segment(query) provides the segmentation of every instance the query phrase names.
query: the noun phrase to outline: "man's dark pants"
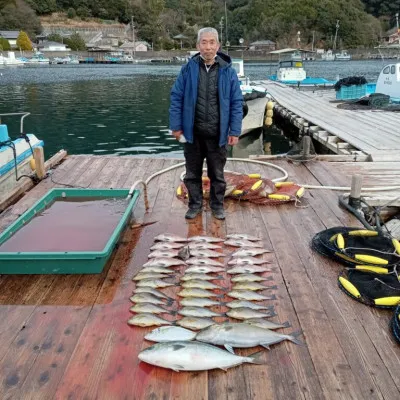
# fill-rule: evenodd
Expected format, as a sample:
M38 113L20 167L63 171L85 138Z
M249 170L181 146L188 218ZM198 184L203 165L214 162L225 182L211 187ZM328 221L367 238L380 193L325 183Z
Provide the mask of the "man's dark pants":
M215 211L219 210L223 210L223 204L226 187L226 183L224 177L224 167L226 163L227 153L226 146L220 147L218 138L209 138L195 135L193 143L184 143L184 154L186 162L186 174L184 182L189 194L189 209L197 210L201 208L203 204L202 173L204 159L206 159L208 174L210 181L210 208Z

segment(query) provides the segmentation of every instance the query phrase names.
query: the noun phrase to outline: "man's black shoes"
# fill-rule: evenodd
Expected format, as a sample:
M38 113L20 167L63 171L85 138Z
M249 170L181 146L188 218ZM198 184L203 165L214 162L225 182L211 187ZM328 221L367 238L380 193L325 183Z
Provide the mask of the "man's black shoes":
M197 215L201 214L202 210L202 208L195 209L191 209L189 208L185 215L185 219L194 219Z
M212 210L212 214L216 219L221 220L225 220L225 213L223 209L218 209L220 210Z

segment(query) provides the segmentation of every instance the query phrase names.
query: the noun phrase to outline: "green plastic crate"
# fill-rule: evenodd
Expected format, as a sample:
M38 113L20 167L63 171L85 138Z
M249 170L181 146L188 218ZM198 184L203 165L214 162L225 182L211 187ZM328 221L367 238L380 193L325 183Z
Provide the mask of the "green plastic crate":
M102 251L74 252L0 252L0 274L92 274L101 273L104 267L112 253L117 242L121 234L129 220L132 212L139 198L139 191L135 190L132 197L127 203L126 209L114 231ZM125 189L52 189L19 218L0 235L0 245L26 224L38 213L39 213L58 198L69 198L73 197L78 198L127 198L129 190Z

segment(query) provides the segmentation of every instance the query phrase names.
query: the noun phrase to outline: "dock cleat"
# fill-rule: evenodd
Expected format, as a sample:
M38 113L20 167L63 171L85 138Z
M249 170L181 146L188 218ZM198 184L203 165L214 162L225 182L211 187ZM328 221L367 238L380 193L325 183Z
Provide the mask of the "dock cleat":
M395 310L394 313L394 314L390 322L390 327L395 340L400 344L400 305L398 305Z
M348 269L343 271L339 274L338 281L339 288L345 293L354 299L364 304L378 308L392 308L398 306L400 303L400 284L399 277L396 270L392 271L391 273L381 274L374 272L355 269Z

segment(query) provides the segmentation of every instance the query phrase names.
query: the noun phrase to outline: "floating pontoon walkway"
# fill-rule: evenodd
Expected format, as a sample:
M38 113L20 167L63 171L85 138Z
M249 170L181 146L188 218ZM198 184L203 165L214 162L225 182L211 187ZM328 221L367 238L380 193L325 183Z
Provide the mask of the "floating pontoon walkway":
M276 82L268 81L257 82L257 85L264 86L277 102L275 110L284 117L289 119L305 133L309 134L316 140L320 142L337 154L367 154L375 161L400 161L400 112L393 112L378 110L346 110L337 108L337 103L334 99L335 92L333 90L311 91L300 91Z
M326 228L340 225L360 226L349 214L338 207L337 192L322 190L305 193L305 208L297 208L293 204L261 207L243 202L228 202L226 222L214 220L208 210L202 217L188 224L184 219L185 206L174 195L182 170L178 169L154 179L149 189L151 208L143 222L156 222L141 229L128 229L106 269L99 275L74 275L0 276L0 399L114 400L129 399L253 400L366 399L395 400L400 398L400 346L393 341L387 325L393 312L370 308L349 298L337 288L337 277L341 267L310 250L309 241L315 233ZM264 246L274 251L270 255L277 300L273 302L278 316L273 320L290 321L292 326L281 331L288 333L301 330L306 346L297 346L288 342L278 344L265 351L265 365L244 365L224 371L180 373L140 363L136 355L151 344L142 338L150 329L129 327L126 322L129 317L130 296L134 287L131 279L145 261L155 236L166 232L187 236L205 234L223 237L228 233L244 232L262 237ZM179 160L123 157L70 156L53 172L53 182L93 188L128 188L135 181L174 164ZM299 165L278 161L289 173L289 179L300 183L349 185L350 177L340 172L332 176L328 162ZM48 177L0 215L0 231L7 226L55 185ZM264 176L277 177L277 171L236 161L227 165L227 169L242 172L261 172ZM135 211L136 217L142 217L143 208L141 200ZM238 350L243 355L258 349ZM170 295L178 290L174 288L165 292Z

